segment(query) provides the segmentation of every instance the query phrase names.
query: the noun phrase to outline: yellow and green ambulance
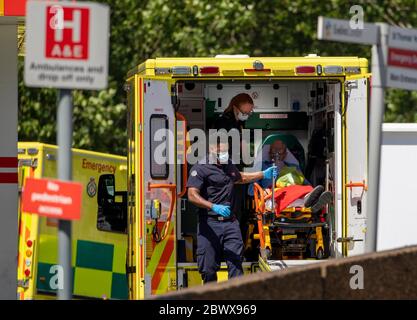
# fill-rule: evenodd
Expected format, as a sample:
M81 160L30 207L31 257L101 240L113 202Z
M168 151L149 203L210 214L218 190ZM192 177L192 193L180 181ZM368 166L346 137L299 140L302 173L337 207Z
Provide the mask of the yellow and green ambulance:
M246 122L246 129L263 129L261 142L253 142L254 151L270 136L276 133L290 135L297 139L302 148L299 156L305 160L305 174L313 185L322 184L333 193L333 201L328 210L328 228L323 235L326 252L324 258L344 257L363 253L366 231L368 110L370 76L367 59L356 57L322 57L313 54L300 57L250 57L246 55L220 55L215 57L157 58L144 61L128 73L125 86L128 104L128 164L127 168L128 202L128 249L127 266L129 298L140 299L182 288L201 284L196 264L196 240L197 210L187 199L185 187L189 169L186 162L179 160L191 151L187 148L193 142L192 129L199 129L207 133L234 95L245 91L254 101L254 112ZM260 261L256 258L244 261L245 272L279 269L318 261L315 259L270 259ZM166 154L173 162L160 163L152 156L165 143ZM251 234L245 240L245 245L251 245L256 251L256 228L248 221ZM156 137L160 129L175 133L170 137ZM226 279L226 266L221 264L220 279ZM116 176L116 188L122 184ZM250 204L244 208L251 210Z
M128 290L126 272L127 235L126 207L127 162L125 157L77 149L72 149L73 181L83 184L81 219L72 223L72 250L73 292L74 298L128 299ZM56 282L58 258L57 220L23 212L19 203L19 244L18 267L18 299L24 300L33 299L51 299L56 297ZM25 179L29 177L38 178L57 178L57 146L34 142L18 142L19 173L19 192L25 185ZM111 211L98 196L108 187L108 179L116 179L115 189L109 191L113 193L114 202Z

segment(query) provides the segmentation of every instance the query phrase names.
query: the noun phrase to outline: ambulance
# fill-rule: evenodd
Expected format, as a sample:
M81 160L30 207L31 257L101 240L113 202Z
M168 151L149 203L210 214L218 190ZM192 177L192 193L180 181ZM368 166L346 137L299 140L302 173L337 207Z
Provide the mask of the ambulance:
M83 185L81 220L72 222L72 252L73 294L74 298L127 299L128 295L126 272L127 230L127 219L126 215L127 201L126 189L127 181L127 161L125 157L72 148L73 180ZM55 299L58 286L60 273L58 263L57 220L21 211L21 203L19 203L19 221L18 286L17 296L20 300L43 299ZM35 142L18 142L18 154L19 194L21 194L27 178L57 178L57 146ZM111 209L108 204L104 199L111 202ZM111 179L116 179L116 183Z
M278 134L290 137L298 147L300 160L304 162L304 173L312 185L322 185L333 194L333 202L328 206L323 229L318 240L324 246L318 255L290 257L263 255L259 252L260 234L255 221L240 221L248 229L244 247L252 246L257 254L245 257L244 266L245 273L273 270L329 259L363 254L366 237L367 157L367 129L370 74L367 59L355 57L322 57L312 54L302 57L250 57L246 55L223 55L207 58L158 58L146 60L128 73L125 86L128 104L128 207L128 248L127 267L129 298L140 299L201 284L196 261L197 208L187 200L186 187L190 166L183 158L189 155L195 138L190 134L194 128L207 133L235 95L244 92L254 99L254 112L245 123L245 128L262 130L261 140L250 142L254 153L258 152L270 137ZM245 194L247 216L253 217L253 199ZM162 162L156 160L154 154L163 148L168 161ZM220 281L227 279L227 266L223 262L218 275ZM161 129L174 134L161 137L158 133ZM279 246L281 240L291 239L293 235L286 236L273 244Z

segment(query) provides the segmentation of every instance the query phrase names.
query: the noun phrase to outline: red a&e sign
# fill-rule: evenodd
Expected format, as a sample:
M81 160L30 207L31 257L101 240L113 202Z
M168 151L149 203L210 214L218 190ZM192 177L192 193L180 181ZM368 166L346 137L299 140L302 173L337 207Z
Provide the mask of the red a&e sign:
M51 5L46 7L46 36L45 57L49 58L62 59L87 60L89 51L89 29L90 9L88 8L67 7L60 5Z
M25 212L37 214L53 218L68 220L76 220L80 219L81 213L82 186L80 183L68 182L50 179L41 179L27 178L24 187L22 197L22 210Z

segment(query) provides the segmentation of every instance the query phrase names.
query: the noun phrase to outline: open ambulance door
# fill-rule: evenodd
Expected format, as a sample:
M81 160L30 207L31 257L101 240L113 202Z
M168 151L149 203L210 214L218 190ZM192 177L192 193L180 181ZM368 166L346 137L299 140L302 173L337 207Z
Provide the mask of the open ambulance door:
M342 251L344 256L349 256L361 254L365 252L365 247L366 221L367 215L366 210L368 175L368 108L369 76L353 77L347 77L344 89L344 105L341 116L342 126L342 173L343 213L342 220L343 224L342 237L338 239L342 246Z
M129 287L135 286L130 295L131 298L140 299L146 298L152 295L160 294L176 289L176 246L175 242L176 216L176 198L177 190L175 180L175 114L172 104L169 83L165 81L144 79L136 76L136 106L137 116L129 115L129 119L135 119L133 126L138 132L136 136L134 158L130 152L129 161L134 161L135 172L133 174L136 187L129 182L129 189L135 189L134 206L133 213L131 209L133 204L129 204L129 253L135 255L134 259L128 257L128 273L134 273L133 277L129 274Z

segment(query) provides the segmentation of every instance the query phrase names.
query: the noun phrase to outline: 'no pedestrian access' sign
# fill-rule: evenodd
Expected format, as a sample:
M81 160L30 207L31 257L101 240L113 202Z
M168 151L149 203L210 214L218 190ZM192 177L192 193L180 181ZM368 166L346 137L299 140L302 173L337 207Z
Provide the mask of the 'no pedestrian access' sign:
M391 26L389 30L388 39L387 68L387 86L390 87L409 90L417 90L417 29L410 29L395 27Z
M27 178L25 184L22 197L22 210L25 212L41 215L53 218L69 220L79 220L81 215L82 185L79 183L71 182L67 182L51 179L41 179Z
M86 2L60 2L28 1L27 6L26 41L25 74L25 85L35 87L49 87L71 89L103 89L107 88L108 66L109 10L107 6L99 4Z

